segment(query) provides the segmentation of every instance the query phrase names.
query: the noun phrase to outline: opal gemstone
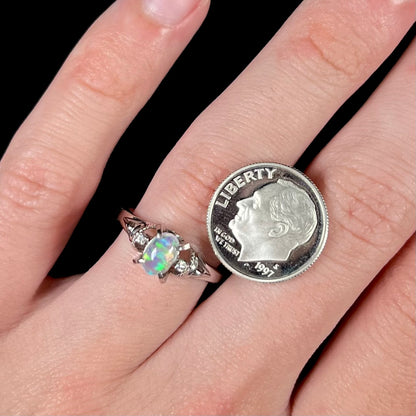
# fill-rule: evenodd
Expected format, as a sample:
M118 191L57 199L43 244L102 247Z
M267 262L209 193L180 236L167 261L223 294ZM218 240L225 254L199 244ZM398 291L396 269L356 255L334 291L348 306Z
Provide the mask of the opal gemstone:
M145 247L142 257L144 270L150 275L155 275L167 272L177 259L179 254L179 246L180 244L178 239L174 234L167 232L162 232L159 237L154 237Z

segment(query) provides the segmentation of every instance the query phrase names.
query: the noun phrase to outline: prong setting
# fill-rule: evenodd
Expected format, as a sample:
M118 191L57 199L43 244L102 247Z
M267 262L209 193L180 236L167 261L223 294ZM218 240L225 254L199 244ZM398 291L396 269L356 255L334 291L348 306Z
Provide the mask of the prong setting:
M185 276L191 276L197 278L203 276L211 276L204 263L193 249L190 243L185 242L181 236L173 231L164 228L159 225L146 223L133 215L131 216L120 216L119 219L127 233L133 247L138 252L139 256L133 259L134 264L141 264L145 272L150 275L157 275L160 282L165 283L170 273L178 277Z

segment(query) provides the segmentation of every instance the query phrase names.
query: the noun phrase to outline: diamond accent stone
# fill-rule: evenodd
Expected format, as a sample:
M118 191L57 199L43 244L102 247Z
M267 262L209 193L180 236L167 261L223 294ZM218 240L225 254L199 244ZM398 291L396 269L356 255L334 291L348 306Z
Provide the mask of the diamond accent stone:
M169 232L163 232L158 236L153 238L146 246L143 252L142 259L143 269L150 275L165 274L176 261L179 255L179 249L180 243L176 235Z
M132 243L135 247L139 249L145 245L149 242L149 238L144 234L140 232L138 232L133 236L132 241Z
M187 271L188 267L188 265L186 261L182 259L179 259L175 265L174 267L176 271L177 272L181 275L185 273Z
M190 266L189 266L191 271L195 271L198 267L199 263L199 260L196 254L194 252L190 260Z

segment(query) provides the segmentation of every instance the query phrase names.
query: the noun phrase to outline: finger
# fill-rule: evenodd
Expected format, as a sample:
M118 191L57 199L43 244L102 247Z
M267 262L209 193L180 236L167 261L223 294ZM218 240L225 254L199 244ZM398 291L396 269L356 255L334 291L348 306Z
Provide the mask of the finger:
M311 372L301 386L294 399L292 415L325 415L329 414L362 415L412 415L416 413L415 390L415 288L414 274L416 245L413 237L393 260L387 266L376 280L362 296L352 311L346 316L343 324L335 333L330 343Z
M165 374L171 386L177 386L181 379L192 380L185 392L173 389L163 396L166 409L175 414L284 414L287 410L292 389L301 370L309 358L373 278L413 233L415 228L414 194L415 190L413 166L415 158L414 128L412 122L415 108L414 67L414 43L370 99L357 114L315 159L307 173L321 190L327 203L331 223L327 244L321 257L311 269L300 277L277 284L262 284L232 276L194 312L169 341L158 350L135 375L132 388L139 390L143 387L143 394L153 394L152 386L147 387L142 384L157 369L168 367L174 358L181 363L174 373Z
M140 217L151 222L160 223L177 232L189 242L211 263L215 262L207 242L205 223L206 209L213 190L218 184L224 172L252 161L276 159L288 163L296 159L314 136L353 90L357 88L384 59L406 31L411 21L408 14L410 6L385 3L383 7L369 10L367 5L360 1L353 7L347 2L308 0L246 71L191 127L157 173L138 209ZM132 263L133 252L127 237L123 233L100 261L60 299L59 308L65 308L68 317L60 311L58 315L64 320L83 322L82 331L88 332L93 340L102 336L116 350L122 345L132 353L124 355L124 363L116 362L122 371L135 367L164 342L181 324L193 308L205 286L203 282L170 279L163 287L156 281L143 274L142 269ZM358 53L360 60L349 75L329 63L305 38L313 35L323 20L327 37L319 37L320 47L326 53L335 53L335 42L351 60L355 60ZM268 82L274 98L269 100L254 92L265 88ZM299 36L299 29L312 19L313 23L306 35ZM283 113L302 115L293 126L294 120L283 116ZM247 120L254 120L254 131L248 130ZM329 18L334 23L341 19L344 24L328 25ZM372 22L379 30L373 31L367 21ZM348 38L355 35L345 46L343 39ZM258 126L269 126L268 133ZM253 102L243 101L249 94ZM252 141L242 139L243 135L251 137ZM330 84L330 89L320 92ZM224 113L231 118L224 120ZM76 304L77 314L72 313ZM334 31L329 38L331 27Z
M3 278L0 282L0 303L3 308L0 324L7 322L20 313L22 307L48 272L62 249L96 187L109 154L120 136L137 112L145 103L201 22L207 10L208 2L194 0L168 2L147 0L119 0L102 15L80 41L47 91L34 110L16 134L0 165L0 244L3 255L0 271Z

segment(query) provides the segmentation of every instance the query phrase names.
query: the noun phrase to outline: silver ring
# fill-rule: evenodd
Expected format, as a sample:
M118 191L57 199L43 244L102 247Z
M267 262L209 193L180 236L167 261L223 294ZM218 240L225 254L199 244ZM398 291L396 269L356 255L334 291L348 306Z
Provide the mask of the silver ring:
M138 257L134 258L132 262L141 264L145 272L150 275L157 275L161 283L165 282L170 274L181 277L187 277L207 281L207 282L216 283L220 281L221 275L213 268L205 264L189 243L185 242L181 236L172 230L166 229L160 225L148 223L139 218L130 210L123 209L118 218L123 228L126 232L131 243L138 253Z

